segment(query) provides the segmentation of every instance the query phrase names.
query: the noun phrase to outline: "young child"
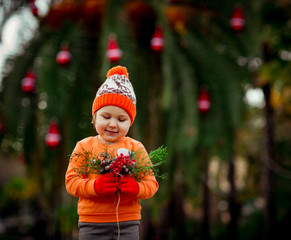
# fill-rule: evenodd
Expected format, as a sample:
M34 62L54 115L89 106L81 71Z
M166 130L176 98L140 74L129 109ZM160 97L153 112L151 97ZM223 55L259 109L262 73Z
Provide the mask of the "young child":
M136 98L133 87L128 78L127 68L118 66L108 71L106 80L98 90L92 106L93 123L98 135L86 138L77 143L71 157L66 174L66 190L72 195L79 198L78 204L79 224L79 240L102 239L119 239L134 240L139 239L139 227L141 216L141 210L140 199L144 199L151 198L158 191L158 183L153 175L147 175L143 180L138 182L128 175L121 177L109 173L103 174L90 174L90 176L79 176L75 170L80 164L73 153L82 153L85 151L92 151L94 156L106 151L113 153L117 156L120 151L124 153L124 149L131 151L141 151L141 157L147 157L147 152L142 144L126 135L136 116ZM117 201L117 188L120 193Z

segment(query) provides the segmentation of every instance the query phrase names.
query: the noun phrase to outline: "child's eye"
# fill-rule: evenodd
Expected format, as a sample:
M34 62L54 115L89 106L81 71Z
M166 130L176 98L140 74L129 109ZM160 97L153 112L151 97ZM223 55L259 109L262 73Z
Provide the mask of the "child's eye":
M126 119L119 119L120 122L122 122L126 121Z
M103 114L103 118L108 119L110 119L110 116L104 115Z

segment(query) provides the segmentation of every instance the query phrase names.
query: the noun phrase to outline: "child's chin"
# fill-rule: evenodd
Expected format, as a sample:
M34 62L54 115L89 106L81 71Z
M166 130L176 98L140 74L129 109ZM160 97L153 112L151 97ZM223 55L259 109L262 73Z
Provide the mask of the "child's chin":
M119 141L120 140L119 136L118 138L116 137L107 137L103 139L107 142L114 143Z

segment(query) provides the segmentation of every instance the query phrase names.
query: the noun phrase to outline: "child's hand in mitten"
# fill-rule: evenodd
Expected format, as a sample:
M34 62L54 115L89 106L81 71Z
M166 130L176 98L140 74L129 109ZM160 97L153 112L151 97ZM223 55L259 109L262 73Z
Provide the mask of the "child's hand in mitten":
M139 186L138 184L132 177L128 176L123 176L123 177L120 181L119 189L121 190L121 194L122 193L129 197L136 197L139 192Z
M117 176L113 176L109 173L108 173L101 176L95 180L94 185L95 192L100 196L114 196L117 190L117 188L119 184L119 180Z

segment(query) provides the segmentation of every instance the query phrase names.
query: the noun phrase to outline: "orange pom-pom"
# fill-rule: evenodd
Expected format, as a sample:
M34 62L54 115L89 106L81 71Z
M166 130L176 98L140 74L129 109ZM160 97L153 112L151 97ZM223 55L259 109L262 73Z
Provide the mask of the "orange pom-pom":
M111 68L107 73L107 78L111 76L116 74L121 75L125 75L128 79L128 74L127 69L126 67L118 66Z

